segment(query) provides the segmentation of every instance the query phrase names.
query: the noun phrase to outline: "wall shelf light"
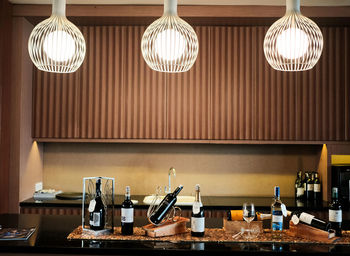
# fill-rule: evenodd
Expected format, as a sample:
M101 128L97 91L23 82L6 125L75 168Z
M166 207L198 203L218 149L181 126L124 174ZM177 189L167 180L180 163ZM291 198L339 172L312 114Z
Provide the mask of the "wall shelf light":
M35 66L40 70L48 72L61 73L68 73L75 72L80 66L84 60L86 48L84 37L78 28L66 18L65 14L66 4L66 0L52 0L52 15L47 19L38 24L31 33L28 43L28 49L30 57Z
M268 62L274 69L282 71L302 71L312 69L320 58L323 47L323 37L320 28L310 19L302 15L300 11L300 0L286 0L286 14L272 25L268 30L265 36L264 43L264 50L265 56Z

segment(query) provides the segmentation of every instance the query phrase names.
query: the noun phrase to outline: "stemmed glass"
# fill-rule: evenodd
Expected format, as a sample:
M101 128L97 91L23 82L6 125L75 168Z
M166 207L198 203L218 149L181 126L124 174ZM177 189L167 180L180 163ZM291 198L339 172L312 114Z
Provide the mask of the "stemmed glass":
M248 224L248 234L247 238L251 238L251 233L250 226L251 220L252 222L255 217L255 208L253 203L244 203L243 206L243 218Z

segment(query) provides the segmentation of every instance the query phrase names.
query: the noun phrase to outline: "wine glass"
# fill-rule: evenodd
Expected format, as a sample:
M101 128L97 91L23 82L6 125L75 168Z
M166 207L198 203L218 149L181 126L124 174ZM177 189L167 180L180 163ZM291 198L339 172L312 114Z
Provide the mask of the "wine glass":
M248 236L246 237L250 238L250 226L251 220L252 222L255 217L255 208L253 203L244 203L243 206L243 218L248 224Z

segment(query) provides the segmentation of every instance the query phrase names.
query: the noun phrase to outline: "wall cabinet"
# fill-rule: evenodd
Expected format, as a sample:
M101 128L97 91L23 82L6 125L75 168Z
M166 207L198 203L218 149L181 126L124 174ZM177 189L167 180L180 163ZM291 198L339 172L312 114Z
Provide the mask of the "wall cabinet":
M263 40L268 27L262 26L201 26L195 27L199 40L199 53L197 61L189 72L177 74L168 74L152 71L143 60L140 47L144 26L83 26L82 30L87 43L87 55L81 68L75 74L52 74L34 70L34 85L33 138L43 141L58 140L84 141L95 140L161 142L238 142L281 141L286 142L309 141L318 142L350 140L350 81L349 77L350 63L350 29L346 27L323 27L324 49L320 60L313 70L301 72L281 72L273 70L265 60L263 49Z

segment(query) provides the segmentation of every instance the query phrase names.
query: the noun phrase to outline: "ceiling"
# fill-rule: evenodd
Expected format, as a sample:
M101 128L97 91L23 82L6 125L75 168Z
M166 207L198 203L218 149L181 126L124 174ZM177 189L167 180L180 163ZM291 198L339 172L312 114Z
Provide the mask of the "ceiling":
M286 0L221 0L178 0L178 5L274 5L276 6L281 5L285 5ZM72 4L109 5L119 5L117 4L126 5L153 5L163 4L164 0L67 0L67 4ZM301 5L304 6L350 6L350 0L301 0ZM52 0L8 0L14 4L51 4Z

